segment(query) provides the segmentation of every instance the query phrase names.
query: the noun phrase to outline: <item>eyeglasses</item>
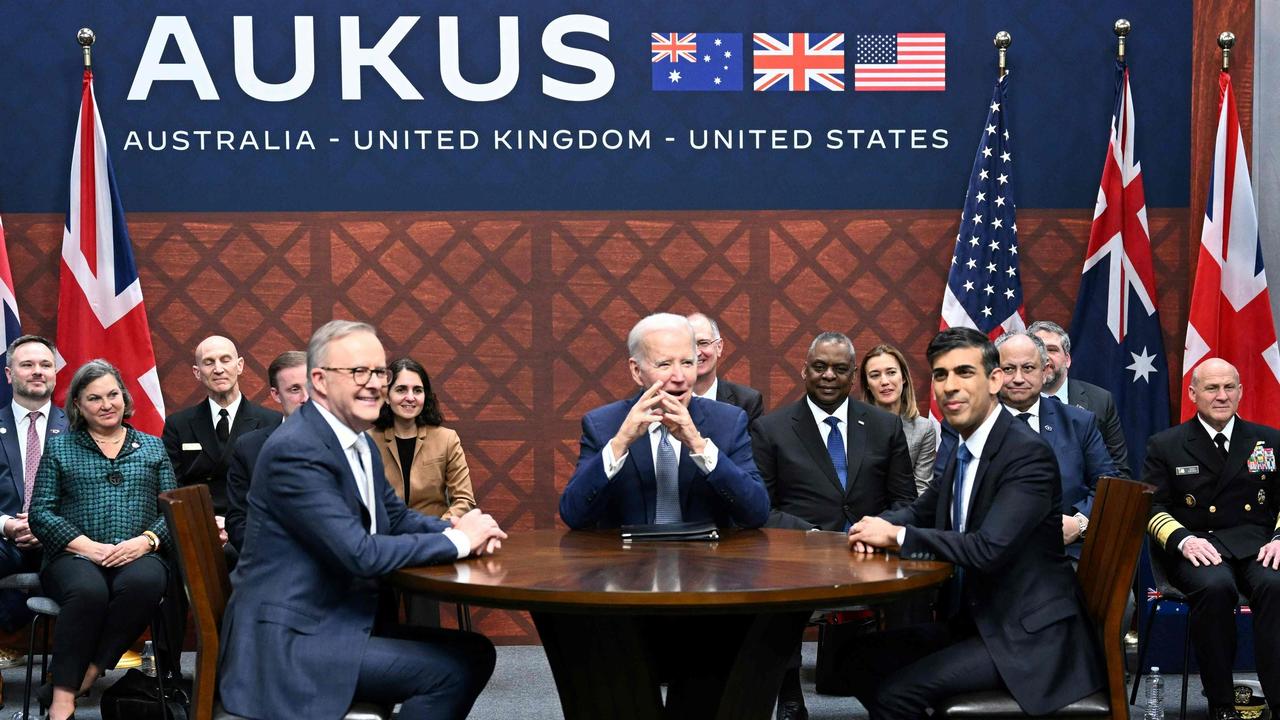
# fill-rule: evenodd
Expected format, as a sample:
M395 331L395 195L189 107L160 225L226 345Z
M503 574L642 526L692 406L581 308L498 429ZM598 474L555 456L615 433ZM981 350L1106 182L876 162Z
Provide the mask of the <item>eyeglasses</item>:
M717 338L711 339L704 339L696 341L696 347L701 350L701 349L705 349L721 341L721 338Z
M342 372L350 374L356 385L361 386L367 385L373 377L377 377L381 381L387 380L389 374L387 367L378 367L374 368L364 367L323 367L322 365L321 369L328 371Z

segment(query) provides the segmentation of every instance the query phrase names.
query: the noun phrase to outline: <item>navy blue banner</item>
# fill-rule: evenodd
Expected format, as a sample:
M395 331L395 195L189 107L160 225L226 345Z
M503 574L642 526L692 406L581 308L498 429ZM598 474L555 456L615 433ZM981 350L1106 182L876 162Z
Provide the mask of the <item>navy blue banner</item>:
M49 212L63 209L82 64L74 32L87 25L99 34L94 53L97 96L125 205L131 211L414 210L836 209L959 208L996 71L995 31L1012 33L1009 119L1023 207L1093 207L1113 100L1114 19L1124 16L1134 23L1129 48L1147 200L1152 207L1188 205L1191 0L1082 3L876 1L693 3L611 0L588 3L523 1L194 3L70 0L53 4L8 4L0 33L0 212Z

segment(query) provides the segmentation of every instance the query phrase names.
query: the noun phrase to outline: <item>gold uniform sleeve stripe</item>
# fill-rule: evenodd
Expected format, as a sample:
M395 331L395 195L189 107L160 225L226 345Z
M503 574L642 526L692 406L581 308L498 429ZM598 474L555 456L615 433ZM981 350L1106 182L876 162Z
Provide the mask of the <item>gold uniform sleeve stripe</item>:
M1184 527L1167 512L1156 513L1150 520L1147 529L1149 534L1156 539L1162 547L1166 545L1168 538L1176 531Z
M1280 531L1280 515L1278 515L1276 524L1275 525L1273 529L1277 531Z

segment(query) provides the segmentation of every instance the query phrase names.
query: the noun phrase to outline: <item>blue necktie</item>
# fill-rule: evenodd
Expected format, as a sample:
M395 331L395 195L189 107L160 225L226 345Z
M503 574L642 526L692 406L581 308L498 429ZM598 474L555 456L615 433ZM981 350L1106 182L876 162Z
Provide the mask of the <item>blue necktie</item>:
M833 416L829 416L823 421L832 427L827 438L827 448L842 488L847 490L847 474L848 466L844 440L839 430L839 419Z
M973 456L965 444L960 443L957 450L955 474L953 484L952 513L952 530L963 531L966 517L963 492L967 467Z
M680 505L678 478L678 460L668 439L668 432L665 427L661 429L655 466L656 488L655 522L659 524L682 522L682 513Z

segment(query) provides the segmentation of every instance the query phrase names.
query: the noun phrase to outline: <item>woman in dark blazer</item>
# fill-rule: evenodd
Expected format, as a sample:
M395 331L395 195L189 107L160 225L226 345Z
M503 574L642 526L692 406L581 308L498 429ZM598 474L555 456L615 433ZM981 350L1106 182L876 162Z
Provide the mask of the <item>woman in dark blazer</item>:
M169 531L158 509L157 494L176 488L173 470L160 440L130 427L125 421L133 412L133 401L117 370L104 360L92 360L77 370L71 380L65 408L70 431L50 438L37 472L30 512L30 526L45 550L41 578L44 591L62 606L53 636L52 695L48 718L62 720L74 716L75 701L139 637L157 610L167 582L167 564L156 552L170 543Z
M880 344L867 353L860 367L860 380L864 401L898 415L902 421L913 469L917 494L922 494L932 481L937 445L937 432L933 421L919 414L914 389L904 355L893 345Z

